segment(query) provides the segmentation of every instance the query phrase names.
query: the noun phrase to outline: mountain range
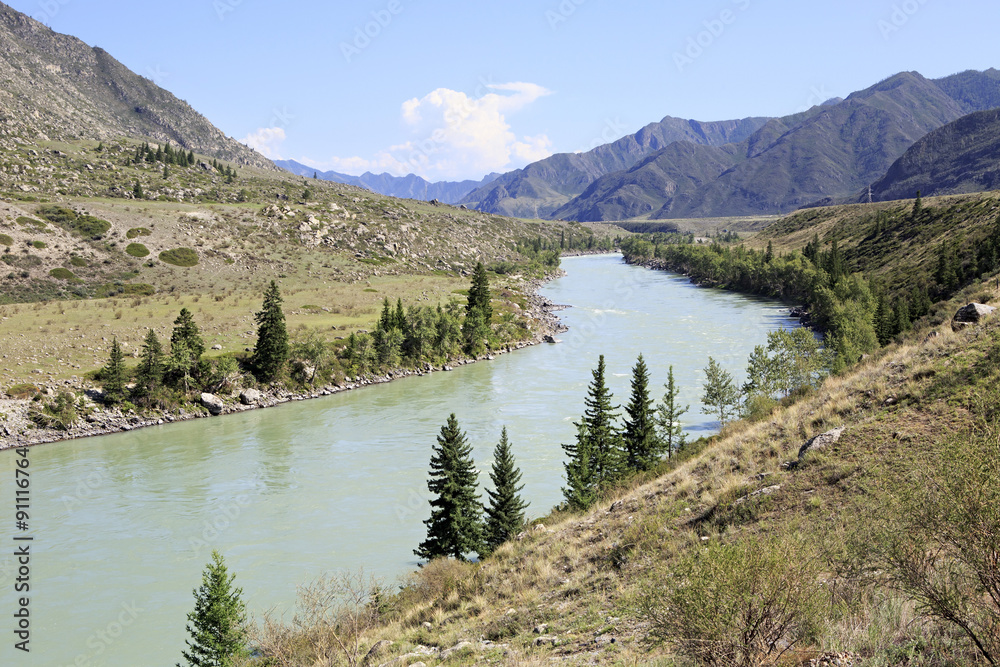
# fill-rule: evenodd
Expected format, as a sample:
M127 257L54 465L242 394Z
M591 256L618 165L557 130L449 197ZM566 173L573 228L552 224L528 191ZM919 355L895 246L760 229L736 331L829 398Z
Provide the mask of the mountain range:
M75 37L56 33L39 22L0 2L0 127L0 141L5 148L13 147L16 138L39 141L89 139L103 141L122 136L141 137L158 142L170 142L185 149L226 160L237 165L276 169L270 160L220 131L189 105L150 80L134 73L101 48L91 47Z
M817 201L849 197L883 177L896 160L922 137L967 114L1000 106L1000 72L992 68L984 72L970 71L932 81L915 72L903 72L864 90L784 118L758 118L710 123L667 118L621 140L581 154L559 154L508 173L469 194L462 202L485 211L511 215L587 221L606 221L632 218L667 219L784 213Z
M360 176L354 176L333 171L320 172L313 168L293 160L274 160L277 166L299 176L310 177L314 175L320 179L361 187L377 193L393 197L428 201L435 200L450 204L457 204L470 192L496 179L500 174L496 173L490 174L480 181L468 180L457 182L442 181L433 183L413 174L402 177L397 177L387 173L377 174L366 172Z

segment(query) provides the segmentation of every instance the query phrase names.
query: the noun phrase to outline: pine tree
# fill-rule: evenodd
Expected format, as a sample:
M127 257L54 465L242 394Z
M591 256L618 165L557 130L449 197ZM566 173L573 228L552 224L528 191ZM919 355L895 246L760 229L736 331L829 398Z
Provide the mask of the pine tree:
M502 544L513 537L523 528L525 521L524 511L528 505L519 495L525 486L518 486L522 476L520 469L516 467L515 462L508 439L506 426L502 431L500 440L494 451L494 461L490 477L495 490L486 489L489 497L489 506L485 508L484 549L482 555L486 556L494 551Z
M600 355L598 368L592 372L593 380L588 387L588 395L585 401L585 412L581 422L585 428L585 435L590 458L590 463L598 488L602 488L616 478L621 470L623 456L620 436L615 425L618 415L615 411L621 406L611 406L612 394L605 384L605 366L604 355Z
M488 276L485 268L482 262L477 262L472 279L472 284L469 291L466 311L469 313L476 307L480 308L482 316L487 327L492 323L493 312L491 301L491 295Z
M466 553L477 552L482 546L481 505L477 493L478 478L472 458L472 449L459 427L455 414L451 414L437 437L437 445L433 450L430 465L428 488L435 497L429 501L431 506L431 517L423 522L427 527L427 537L413 553L420 558L429 560L439 557L451 557L464 561Z
M108 362L102 371L104 401L110 404L120 403L124 399L127 376L124 361L124 356L120 345L115 337L112 343Z
M232 659L247 656L246 611L241 588L233 586L236 574L230 574L220 553L213 550L212 559L203 573L201 586L193 591L195 602L194 610L187 615L187 629L190 639L185 642L188 648L182 654L189 667L221 667L232 664Z
M641 353L632 371L631 390L630 399L625 409L626 415L622 437L628 468L635 471L648 470L655 465L659 457L661 446L655 430L655 425L652 407L654 402L649 395L649 372Z
M774 255L773 246L772 241L769 240L764 257L764 261L769 264L773 261Z
M921 191L919 189L916 193L916 196L913 207L911 216L914 220L919 216L923 208Z
M255 319L258 325L257 342L251 358L251 363L259 380L263 382L273 381L281 372L289 355L288 337L284 315L281 308L282 301L277 283L273 279L265 293L261 311L255 313Z
M469 355L475 357L482 353L485 349L485 345L489 332L484 314L478 306L468 312L463 322L461 331L464 343L464 350Z
M149 329L145 338L136 374L136 383L132 393L133 397L140 400L149 396L162 382L164 373L163 362L163 352L161 344L154 330Z
M133 197L136 199L144 199L144 192L142 187L139 181L137 180L134 185L133 192Z
M709 356L709 365L705 368L706 380L704 387L705 393L702 398L703 407L702 413L718 416L720 422L723 426L731 417L735 413L738 402L738 393L731 374L720 366L713 358Z
M679 421L680 417L688 411L690 406L681 407L677 401L680 390L676 385L672 365L668 371L668 380L664 386L666 391L657 407L656 418L662 444L667 454L668 458L683 448L686 437Z
M562 489L563 494L567 504L571 509L581 511L588 509L597 500L597 484L593 468L591 464L591 454L586 427L581 423L577 423L577 432L575 444L561 445L568 458L564 464L567 486Z
M173 323L174 327L171 336L171 344L172 346L182 341L187 347L192 358L191 361L192 366L196 366L205 350L204 343L200 335L199 327L194 322L192 313L186 308L182 308L178 316Z
M185 340L178 340L171 345L171 352L166 365L166 373L170 378L172 383L179 383L185 392L189 391L192 377L192 369L194 365L193 358L193 354L189 345Z

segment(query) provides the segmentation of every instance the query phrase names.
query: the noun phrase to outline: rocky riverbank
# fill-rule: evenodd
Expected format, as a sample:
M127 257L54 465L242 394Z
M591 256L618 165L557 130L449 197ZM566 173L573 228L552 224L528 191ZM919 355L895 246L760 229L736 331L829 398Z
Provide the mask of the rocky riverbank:
M555 313L568 307L555 304L537 293L545 280L530 282L530 294L527 300L527 308L521 313L530 324L531 338L490 351L477 358L456 358L441 366L433 366L429 363L418 369L396 369L385 374L347 379L303 392L292 391L282 387L238 388L228 395L202 394L184 408L174 411L123 411L120 407L108 408L100 403L101 391L92 384L82 383L75 385L56 384L39 386L43 396L55 397L62 390L84 395L84 414L67 430L38 427L30 416L32 401L8 398L0 399L0 450L5 449L130 431L141 428L194 419L211 417L270 407L290 402L318 398L363 387L382 384L406 377L426 375L435 372L448 372L457 367L483 361L492 361L496 356L539 344L557 342L556 335L567 330ZM549 278L559 277L561 271Z

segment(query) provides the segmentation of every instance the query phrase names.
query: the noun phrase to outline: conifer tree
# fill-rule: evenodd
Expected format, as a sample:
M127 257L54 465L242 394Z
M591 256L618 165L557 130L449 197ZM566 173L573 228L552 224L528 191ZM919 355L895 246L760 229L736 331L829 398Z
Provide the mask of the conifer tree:
M142 187L139 181L137 180L134 185L133 191L133 195L135 199L144 199L144 192Z
M245 604L242 600L242 589L234 586L235 574L230 574L220 553L213 550L212 559L203 573L201 586L193 591L195 602L194 610L187 615L187 631L191 638L185 642L189 650L181 651L188 667L222 667L233 664L233 660L247 655L246 613Z
M484 351L486 342L489 332L482 309L477 306L468 312L462 324L462 334L465 352L472 356L477 356Z
M458 560L465 560L466 554L482 549L482 538L481 505L477 494L478 478L472 458L472 450L453 413L442 427L431 457L428 488L435 497L430 500L431 517L423 522L427 527L427 537L413 553L420 558L429 560L439 557L452 557Z
M651 469L658 460L661 448L655 429L655 424L652 407L654 402L649 395L649 372L641 353L632 372L630 400L626 406L626 415L622 437L626 459L626 465L631 470L638 471Z
M494 461L490 477L495 490L487 490L490 505L484 509L485 515L484 545L483 556L489 555L505 542L513 537L523 528L525 521L524 511L528 505L519 495L525 485L518 486L522 476L520 469L516 466L508 439L506 426L502 431L500 440L494 451Z
M262 309L254 315L258 326L256 345L251 357L251 363L259 380L269 382L278 377L288 358L289 350L288 337L284 315L281 308L282 300L277 283L273 279L265 292Z
M668 371L668 380L664 387L666 391L657 407L656 418L662 445L667 454L668 458L683 448L686 437L679 421L680 417L689 410L689 406L681 407L677 400L680 390L676 385L672 365Z
M136 373L136 383L132 393L133 397L140 400L149 396L162 382L164 373L163 362L163 352L161 344L154 330L150 328L145 337L138 367Z
M466 311L470 314L472 310L477 307L481 310L481 314L486 325L488 327L492 321L493 313L491 302L491 295L488 276L485 268L482 262L477 262L472 279L472 284L469 291Z
M585 426L581 423L577 423L576 443L568 445L564 444L562 447L567 456L567 460L564 464L567 486L562 489L563 495L567 504L571 509L581 511L588 509L597 500L597 483L591 463L591 453Z
M604 487L618 476L622 466L623 453L621 447L621 438L615 425L618 415L615 411L621 406L612 406L612 394L605 384L605 356L600 354L598 368L592 372L593 380L588 387L588 395L585 401L585 412L581 422L584 426L590 457L590 465L593 471L598 488Z
M191 362L193 366L197 364L205 349L204 343L200 335L200 331L193 319L193 314L186 308L182 308L178 316L175 320L171 336L171 344L172 346L182 341L187 347L192 358Z
M124 356L120 345L115 337L112 343L108 362L102 371L104 399L109 404L118 404L124 399L127 376L124 361Z
M725 425L736 411L738 403L738 392L731 374L720 366L713 358L709 356L709 365L705 368L706 380L704 387L705 393L702 398L703 408L703 413L717 416L721 424Z
M172 382L181 384L185 392L189 391L192 377L192 369L194 365L192 352L190 347L185 340L182 339L172 343L170 355L167 361L166 367L166 371Z

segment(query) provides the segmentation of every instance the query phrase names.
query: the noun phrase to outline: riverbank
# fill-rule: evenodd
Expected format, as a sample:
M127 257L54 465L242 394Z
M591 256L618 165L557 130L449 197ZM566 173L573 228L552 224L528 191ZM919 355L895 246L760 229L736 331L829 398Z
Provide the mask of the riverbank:
M456 367L483 361L492 361L497 356L544 343L556 343L556 335L567 330L555 313L570 306L554 304L537 292L548 281L564 275L561 269L542 279L532 279L527 282L527 306L521 315L529 323L530 339L509 344L475 358L457 357L440 366L434 366L428 363L419 369L397 368L385 374L347 379L303 392L293 391L283 387L236 387L228 395L201 394L200 399L177 411L145 410L140 414L133 410L123 411L120 407L106 408L100 402L101 390L89 382L39 385L40 395L50 398L65 391L83 395L85 413L68 431L41 427L31 419L32 399L0 398L0 450L131 431L152 426L237 413L328 396L342 392L386 383L407 377L422 376L435 372L450 372Z

